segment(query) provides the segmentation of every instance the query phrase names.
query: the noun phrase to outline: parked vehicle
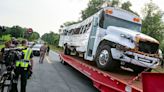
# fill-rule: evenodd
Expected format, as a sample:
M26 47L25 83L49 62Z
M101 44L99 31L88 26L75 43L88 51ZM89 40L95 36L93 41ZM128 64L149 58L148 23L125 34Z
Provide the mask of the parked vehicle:
M36 44L32 47L33 53L34 56L39 56L40 54L40 49L43 44Z
M85 60L94 61L96 61L97 66L101 69L105 70L109 70L112 71L121 67L130 68L134 71L136 72L140 72L147 68L155 68L160 64L159 55L160 57L159 50L159 42L153 38L141 33L141 18L134 14L125 10L124 10L117 8L109 7L107 7L102 9L95 14L80 23L65 27L62 30L60 36L59 46L64 47L64 52L68 55L72 52L76 52L76 56L80 53L82 53L84 57Z
M30 47L35 43L33 42L28 42L27 46Z

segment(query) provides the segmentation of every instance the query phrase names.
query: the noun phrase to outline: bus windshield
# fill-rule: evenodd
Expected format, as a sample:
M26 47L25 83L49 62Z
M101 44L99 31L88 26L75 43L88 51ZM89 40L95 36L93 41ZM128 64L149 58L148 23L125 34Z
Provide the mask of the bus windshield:
M121 27L133 30L138 31L140 32L141 30L141 24L139 24L128 21L118 18L111 16L107 14L104 14L103 18L104 16L103 23L102 27L106 29L107 29L108 26L114 26Z

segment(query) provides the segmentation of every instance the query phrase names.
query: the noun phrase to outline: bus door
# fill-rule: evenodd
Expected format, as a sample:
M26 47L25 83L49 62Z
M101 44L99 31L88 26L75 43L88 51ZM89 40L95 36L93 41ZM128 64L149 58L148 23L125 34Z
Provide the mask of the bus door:
M92 55L94 47L96 35L98 24L98 17L94 17L92 24L94 26L92 26L89 38L88 42L87 51L87 57L92 57Z

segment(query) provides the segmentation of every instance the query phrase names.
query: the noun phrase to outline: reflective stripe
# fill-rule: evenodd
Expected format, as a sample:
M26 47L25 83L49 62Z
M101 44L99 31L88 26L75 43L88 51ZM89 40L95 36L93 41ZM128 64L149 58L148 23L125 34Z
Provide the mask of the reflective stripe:
M22 67L27 68L29 64L30 63L23 60L21 61L16 61L16 67Z
M18 67L21 63L21 61L16 61L16 67Z
M30 60L30 56L32 52L32 50L28 48L29 49L25 50L24 51L25 57L24 55L24 60Z
M22 60L20 60L16 61L16 67L20 67L27 68L29 64L29 62L26 62L30 60L30 58L32 51L29 47L27 50L23 50L24 55L24 59ZM24 48L23 45L22 47L18 47L20 48Z

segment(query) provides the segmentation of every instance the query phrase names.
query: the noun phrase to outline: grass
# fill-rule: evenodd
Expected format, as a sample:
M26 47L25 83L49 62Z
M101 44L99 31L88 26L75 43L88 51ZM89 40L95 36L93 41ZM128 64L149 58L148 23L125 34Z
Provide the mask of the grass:
M162 69L160 66L157 68L152 70L151 72L156 73L164 73L164 66Z
M63 48L52 45L49 45L51 50L55 51L55 52L59 53L63 51Z
M0 49L1 49L5 46L3 44L0 44Z

